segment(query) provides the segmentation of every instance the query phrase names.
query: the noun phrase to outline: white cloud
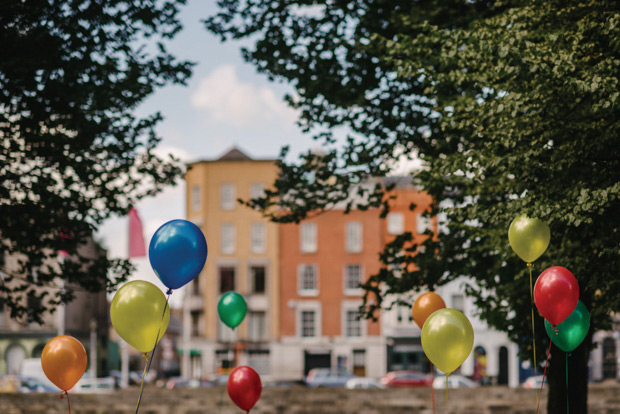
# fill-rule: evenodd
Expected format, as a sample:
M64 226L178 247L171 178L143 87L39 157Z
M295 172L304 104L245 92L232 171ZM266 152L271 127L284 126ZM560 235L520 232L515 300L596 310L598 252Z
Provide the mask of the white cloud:
M272 89L264 86L258 86L248 82L242 82L237 76L235 66L230 64L217 67L211 74L200 81L198 88L192 95L191 102L194 107L206 111L210 119L214 121L231 124L237 126L263 126L274 123L293 127L298 114L284 102L282 98L277 96Z

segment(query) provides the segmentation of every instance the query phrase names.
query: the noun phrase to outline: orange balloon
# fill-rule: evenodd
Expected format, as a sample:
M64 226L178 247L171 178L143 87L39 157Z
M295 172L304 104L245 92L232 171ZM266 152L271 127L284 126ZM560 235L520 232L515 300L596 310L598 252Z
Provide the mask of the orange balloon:
M417 325L422 329L426 320L431 314L440 309L446 308L445 302L443 300L439 295L433 292L427 292L417 298L412 307L412 312L413 318Z
M41 362L43 370L47 377L57 386L62 390L67 391L71 389L83 375L87 366L87 357L86 352L82 344L72 336L62 335L51 339L45 346L41 356Z

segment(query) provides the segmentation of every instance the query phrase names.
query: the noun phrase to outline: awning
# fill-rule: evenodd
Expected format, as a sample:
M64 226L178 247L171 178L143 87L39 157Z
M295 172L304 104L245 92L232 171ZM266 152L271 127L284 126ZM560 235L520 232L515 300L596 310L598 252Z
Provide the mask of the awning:
M190 356L197 356L201 355L201 350L195 349L190 349ZM185 351L184 349L177 349L177 354L182 355L186 352Z

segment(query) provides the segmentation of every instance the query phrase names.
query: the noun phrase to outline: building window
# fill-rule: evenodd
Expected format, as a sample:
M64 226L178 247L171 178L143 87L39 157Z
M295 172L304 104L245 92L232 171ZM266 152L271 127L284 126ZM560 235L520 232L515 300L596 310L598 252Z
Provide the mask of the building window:
M221 254L235 254L235 246L236 242L235 237L235 225L232 223L223 223L220 228L220 232Z
M316 265L301 264L298 269L298 278L299 294L307 296L314 296L318 294L318 273Z
M459 311L464 313L464 296L461 294L454 294L456 295L452 295L452 308Z
M262 183L252 183L251 186L250 193L250 197L251 199L255 199L260 198L264 196L265 185Z
M251 252L256 254L260 254L265 253L266 247L265 249L266 243L265 244L266 233L266 227L264 223L253 223L251 226Z
M411 324L413 321L413 315L411 311L411 307L407 306L399 306L394 309L395 315L396 313L397 324L401 325L402 324L406 324L404 325Z
M200 336L201 333L200 328L200 317L201 311L192 311L191 314L191 335L194 336Z
M251 291L254 293L261 294L265 293L265 282L266 270L264 266L252 266L250 268L251 284L252 282Z
M199 185L194 185L192 186L191 195L191 205L192 211L196 212L200 211L201 207L201 199L200 197L201 193L200 189L201 190Z
M300 227L300 244L302 253L313 253L317 251L317 228L316 223L302 223Z
M317 336L316 327L316 312L313 310L302 310L301 313L301 337L308 338Z
M235 267L220 267L219 270L220 289L220 293L224 293L230 291L235 291Z
M364 349L359 350L353 350L353 374L357 376L365 376L366 372L366 353Z
M226 183L221 185L220 190L220 206L222 210L234 210L235 206L235 188L234 184L230 183Z
M347 309L345 316L345 337L362 337L362 324L360 318L359 311L357 310Z
M359 264L350 264L345 266L344 270L345 270L344 278L345 282L345 293L354 294L359 294L361 289L360 285L362 282L362 266Z
M426 231L431 228L432 220L430 217L426 217L422 214L418 214L416 220L416 230L418 234L422 234Z
M350 253L361 253L363 244L362 226L362 222L350 222L346 224L346 251Z
M252 311L248 313L249 327L249 340L252 342L262 342L267 340L266 315L265 311Z
M387 230L388 234L393 235L401 235L404 231L404 217L403 213L389 213L387 217Z
M197 296L201 295L200 278L201 277L197 277L191 282L192 290L192 294L196 296Z

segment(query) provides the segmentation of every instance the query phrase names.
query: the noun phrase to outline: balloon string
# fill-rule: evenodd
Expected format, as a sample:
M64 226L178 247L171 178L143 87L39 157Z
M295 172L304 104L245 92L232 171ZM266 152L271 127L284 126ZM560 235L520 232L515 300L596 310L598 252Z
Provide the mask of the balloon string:
M446 414L448 414L448 388L449 378L450 374L447 374L446 377L446 389L445 387L446 395Z
M139 407L142 399L145 379L147 373L149 372L159 340L159 338L161 331L161 323L160 324L153 349L149 358L148 353L145 353L144 356L148 363L145 366L143 373L141 382L139 398L137 404L135 413L138 414ZM172 289L168 289L167 294L166 301L162 316L162 321L164 320L169 301L170 296L172 292Z
M538 375L537 374L536 348L535 324L534 319L534 303L533 296L532 277L532 273L533 263L527 263L527 266L529 269L530 297L531 305L531 316L532 338L533 355L534 369L534 376ZM537 387L536 389L536 401L538 407L539 405L539 397Z
M434 381L434 371L432 361L430 364L431 378L431 382L430 387L431 385L432 401L432 406L433 414L435 414L435 404L434 385L433 387Z
M544 386L544 382L546 374L547 367L551 349L552 341L552 336L550 339L549 349L546 358L543 374L540 391L542 393L543 388ZM538 400L536 414L540 413L539 412L539 402Z
M147 362L145 364L141 381L139 398L137 404L136 409L136 413L138 413L138 411L141 401L143 393L144 383L148 365L149 357L148 353L145 352L143 355Z
M71 414L70 400L68 392L65 390L61 392L60 398L63 399L65 395L67 397L68 407L68 413Z
M568 390L569 384L569 376L568 371L569 373L568 362L568 353L565 353L566 376L566 406L567 404L566 410L567 414L569 414L569 388Z
M221 414L223 403L223 399L224 391L226 388L227 387L223 387L220 393L220 398L218 404L218 410Z

